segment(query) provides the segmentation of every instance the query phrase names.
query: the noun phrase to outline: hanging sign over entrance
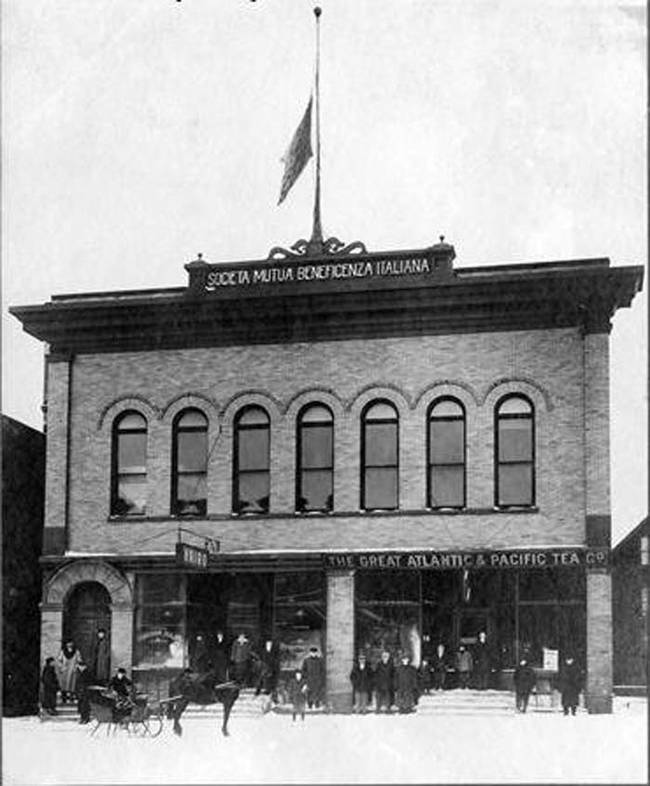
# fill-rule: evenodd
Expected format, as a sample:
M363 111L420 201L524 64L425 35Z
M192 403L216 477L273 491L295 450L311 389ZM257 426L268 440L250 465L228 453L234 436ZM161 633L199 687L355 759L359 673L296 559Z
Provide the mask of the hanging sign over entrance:
M597 549L555 548L553 549L522 549L495 551L426 551L408 552L362 553L358 552L348 553L323 554L324 567L332 569L428 569L437 570L460 569L518 568L591 567L607 567L609 563L609 549Z
M208 565L208 550L204 548L200 548L186 543L178 542L176 545L176 563L180 566L201 569L207 569Z

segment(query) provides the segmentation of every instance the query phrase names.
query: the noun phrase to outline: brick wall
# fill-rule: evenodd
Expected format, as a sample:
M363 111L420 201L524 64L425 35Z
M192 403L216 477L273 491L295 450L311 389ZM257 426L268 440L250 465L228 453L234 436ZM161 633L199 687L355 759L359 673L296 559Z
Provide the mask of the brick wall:
M292 344L81 356L75 358L73 373L69 550L99 552L168 551L174 534L142 544L143 539L169 531L171 426L174 415L186 405L200 405L209 419L208 513L224 515L220 521L192 522L192 529L221 538L223 550L312 548L473 547L578 544L584 542L585 514L584 470L583 341L577 329L550 330ZM364 405L377 396L392 400L400 413L400 510L423 511L426 491L426 411L433 398L450 393L462 400L467 412L467 505L484 514L358 516L360 475L359 416ZM534 403L536 420L537 512L520 515L491 512L494 499L493 427L494 405L502 394L522 390ZM335 517L294 517L296 414L303 404L316 399L330 405L335 420ZM231 518L232 421L241 405L259 402L271 417L271 515L268 520ZM149 515L161 518L155 521L108 521L110 492L110 440L112 419L126 408L136 408L148 418ZM67 364L55 362L48 367L48 526L63 524L66 390Z

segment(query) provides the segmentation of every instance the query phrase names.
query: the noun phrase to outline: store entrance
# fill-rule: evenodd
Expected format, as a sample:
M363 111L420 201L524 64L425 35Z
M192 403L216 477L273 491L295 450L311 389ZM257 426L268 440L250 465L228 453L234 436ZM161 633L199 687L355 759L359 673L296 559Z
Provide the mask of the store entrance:
M482 631L486 633L488 641L492 641L493 628L492 617L489 609L483 608L463 608L456 611L455 628L456 632L455 639L455 644L456 648L461 646L472 647L478 642L478 634Z

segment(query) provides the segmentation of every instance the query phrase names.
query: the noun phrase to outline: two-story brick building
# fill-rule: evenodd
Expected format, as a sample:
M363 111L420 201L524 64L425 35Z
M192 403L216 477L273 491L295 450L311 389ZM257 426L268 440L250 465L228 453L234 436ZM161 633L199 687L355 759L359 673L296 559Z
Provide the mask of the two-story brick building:
M415 663L439 640L453 649L485 630L504 674L525 650L538 668L553 669L553 656L572 651L585 668L587 705L592 712L610 712L612 685L609 462L609 333L616 308L629 306L642 281L641 267L611 267L607 259L454 268L454 248L442 241L430 248L390 253L335 254L213 265L199 259L186 266L190 282L182 288L54 296L47 304L12 308L27 332L46 342L47 469L41 657L56 652L63 636L74 638L84 650L99 626L110 630L113 666L124 665L149 689L188 662L197 633L246 631L255 641L270 635L280 641L285 669L296 665L314 643L326 657L328 700L335 709L350 706L349 670L356 649L408 651ZM206 537L219 542L219 552L196 552L203 565L180 564L175 554L177 541L202 546Z

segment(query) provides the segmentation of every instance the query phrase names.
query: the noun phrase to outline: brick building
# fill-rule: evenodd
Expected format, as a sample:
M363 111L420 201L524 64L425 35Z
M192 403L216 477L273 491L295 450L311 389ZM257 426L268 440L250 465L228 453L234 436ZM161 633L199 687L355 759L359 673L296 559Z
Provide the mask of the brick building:
M648 589L650 584L649 549L650 526L647 516L612 550L613 633L614 637L613 675L616 692L622 694L647 694L648 674Z
M503 679L525 650L539 670L553 671L558 653L573 652L585 668L587 705L592 712L611 712L612 668L609 465L609 333L616 308L629 306L642 281L641 267L610 267L608 258L467 268L454 265L454 248L442 242L421 250L289 258L212 266L199 258L186 266L189 282L182 288L54 296L47 304L12 308L27 332L46 342L47 476L43 558L41 656L57 651L62 636L73 636L84 650L100 625L110 631L113 666L126 665L146 689L158 688L191 658L197 634L247 632L254 642L271 635L281 643L283 669L295 667L314 643L325 654L328 701L337 710L350 707L349 672L355 650L408 652L416 664L440 640L453 649L485 630ZM218 541L219 550L192 552L202 564L179 563L176 543L201 546L205 537Z

